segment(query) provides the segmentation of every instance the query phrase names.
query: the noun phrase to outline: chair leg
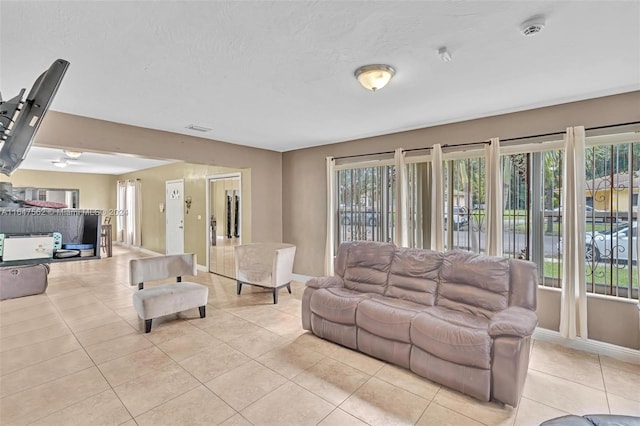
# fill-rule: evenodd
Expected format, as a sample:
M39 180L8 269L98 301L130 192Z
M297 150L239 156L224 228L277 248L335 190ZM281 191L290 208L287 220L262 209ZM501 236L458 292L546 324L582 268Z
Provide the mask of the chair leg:
M278 302L278 292L277 294L278 288L273 288L273 296L274 304L277 304Z
M238 280L237 281L237 295L240 295L241 294L242 282Z
M289 282L286 286L287 289L290 295L292 292L291 287Z
M206 305L204 306L200 306L199 308L200 318L205 318L206 316Z
M152 319L148 319L146 320L145 321L145 333L149 333L151 331L152 323Z

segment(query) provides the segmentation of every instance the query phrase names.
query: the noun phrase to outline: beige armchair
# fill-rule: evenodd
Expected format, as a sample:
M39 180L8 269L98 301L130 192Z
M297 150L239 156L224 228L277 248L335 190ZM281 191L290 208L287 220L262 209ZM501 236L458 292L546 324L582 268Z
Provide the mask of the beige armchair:
M278 303L278 289L285 286L291 294L290 283L292 279L292 272L296 248L294 245L282 243L252 243L234 247L235 254L237 289L237 294L240 295L243 284L247 284L272 289L274 305Z

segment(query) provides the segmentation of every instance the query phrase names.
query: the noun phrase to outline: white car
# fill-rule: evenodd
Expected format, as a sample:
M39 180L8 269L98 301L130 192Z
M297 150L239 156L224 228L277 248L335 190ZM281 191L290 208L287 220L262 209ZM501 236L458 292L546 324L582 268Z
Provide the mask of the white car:
M585 258L588 262L613 259L616 261L628 261L629 234L629 228L628 223L622 223L607 230L594 232L587 232L585 236ZM637 261L637 222L633 222L632 227L633 261ZM558 252L562 253L563 247L562 238L558 243Z
M615 228L610 232L595 233L591 236L587 234L585 257L589 260L598 261L602 259L628 262L629 258L630 245L631 243L632 261L636 262L638 258L637 233L637 222L633 222L631 226L626 225Z

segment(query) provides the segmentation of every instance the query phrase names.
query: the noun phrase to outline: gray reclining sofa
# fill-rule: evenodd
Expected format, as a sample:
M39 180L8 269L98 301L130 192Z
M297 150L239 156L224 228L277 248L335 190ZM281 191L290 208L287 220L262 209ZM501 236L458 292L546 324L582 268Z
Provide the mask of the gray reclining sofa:
M357 241L340 244L335 262L335 276L314 278L307 282L302 301L302 327L320 337L409 369L419 375L482 400L495 400L515 407L519 400L527 373L532 334L537 324L536 306L537 276L536 265L528 261L487 256L454 249L444 253L423 249L396 248L393 244Z

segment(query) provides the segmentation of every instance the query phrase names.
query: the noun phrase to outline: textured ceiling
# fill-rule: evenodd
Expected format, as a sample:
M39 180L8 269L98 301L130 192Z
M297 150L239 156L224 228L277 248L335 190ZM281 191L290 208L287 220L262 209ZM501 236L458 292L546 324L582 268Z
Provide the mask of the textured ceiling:
M71 64L51 109L111 121L281 151L348 140L640 89L640 1L505 1L501 2L441 1L298 1L294 2L110 1L4 1L0 1L0 88L6 100L31 83L57 58L67 59ZM397 68L396 76L386 88L374 94L361 88L352 74L356 67L371 63L387 63ZM546 29L534 37L524 37L519 32L520 23L538 13L546 17ZM450 63L441 62L436 50L446 45L454 58ZM213 129L205 134L184 129L191 123Z

